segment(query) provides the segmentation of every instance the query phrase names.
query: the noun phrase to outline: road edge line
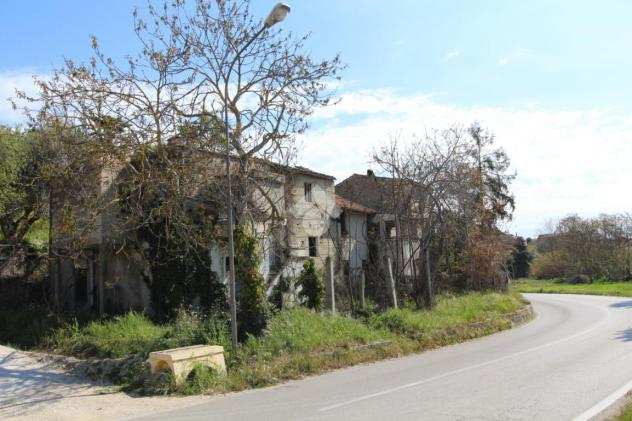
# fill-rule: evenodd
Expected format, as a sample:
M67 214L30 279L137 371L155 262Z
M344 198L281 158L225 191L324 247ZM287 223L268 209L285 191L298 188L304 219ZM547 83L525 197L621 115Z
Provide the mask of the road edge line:
M587 421L592 419L600 414L609 408L614 404L620 399L626 396L628 392L632 391L632 380L627 383L605 398L592 407L590 408L573 419L573 421Z

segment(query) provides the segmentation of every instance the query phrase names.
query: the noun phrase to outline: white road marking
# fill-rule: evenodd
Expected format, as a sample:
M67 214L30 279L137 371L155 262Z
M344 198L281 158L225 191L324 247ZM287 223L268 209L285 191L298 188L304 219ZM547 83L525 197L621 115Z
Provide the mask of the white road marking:
M610 314L607 310L599 306L582 302L581 305L585 305L596 308L606 314L606 318L594 325L590 328L567 337L548 343L524 350L482 363L466 367L422 380L402 385L397 387L366 395L326 407L320 408L318 412L324 412L374 398L421 385L450 376L490 365L512 358L572 340L576 338L587 334L599 328L608 321ZM570 299L563 299L558 301L577 301Z
M575 417L573 421L587 421L594 417L609 407L622 397L632 390L632 381L630 381L594 406L576 417Z

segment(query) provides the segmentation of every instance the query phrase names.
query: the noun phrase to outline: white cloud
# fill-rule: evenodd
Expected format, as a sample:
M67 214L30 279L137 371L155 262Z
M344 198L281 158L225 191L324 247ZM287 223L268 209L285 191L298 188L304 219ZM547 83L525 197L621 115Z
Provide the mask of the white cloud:
M16 124L24 121L24 117L19 110L13 110L11 103L9 101L10 98L15 98L15 93L17 89L29 93L33 93L35 89L33 81L33 77L38 76L42 76L32 71L26 70L22 71L16 71L0 72L0 124Z
M508 152L517 175L513 188L517 202L515 219L507 228L526 235L533 235L547 220L559 218L571 213L586 215L632 211L632 195L628 194L632 176L632 116L620 109L603 109L581 110L548 109L539 105L528 105L512 108L490 107L459 107L438 102L428 95L402 94L392 90L346 92L339 104L317 112L314 128L302 138L302 163L317 170L332 174L340 181L353 173L364 173L369 166L370 154L374 149L388 140L390 134L400 131L403 135L422 134L427 130L446 128L456 123L465 125L478 121L495 132L498 145Z
M447 52L443 57L443 61L448 62L453 60L459 57L462 53L460 50L454 50Z

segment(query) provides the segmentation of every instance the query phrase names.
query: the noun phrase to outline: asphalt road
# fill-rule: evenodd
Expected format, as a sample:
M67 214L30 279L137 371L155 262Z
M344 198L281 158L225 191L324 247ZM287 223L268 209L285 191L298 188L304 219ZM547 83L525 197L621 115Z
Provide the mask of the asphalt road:
M208 402L191 407L154 415L143 419L162 420L289 420L327 419L336 420L439 420L443 419L528 420L555 420L588 419L632 387L632 299L588 296L527 294L537 314L537 318L525 326L473 341L420 354L373 364L358 366L303 380L290 382L276 387L208 398Z

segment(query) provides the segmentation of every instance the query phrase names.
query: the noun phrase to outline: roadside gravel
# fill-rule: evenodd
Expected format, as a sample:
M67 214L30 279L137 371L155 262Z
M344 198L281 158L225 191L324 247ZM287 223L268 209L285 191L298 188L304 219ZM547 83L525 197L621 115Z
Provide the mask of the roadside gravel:
M149 397L137 398L118 392L108 385L95 383L89 380L70 375L52 359L36 354L20 351L0 345L0 419L10 419L83 420L121 419L197 404L204 401L207 397L203 396L185 397Z

